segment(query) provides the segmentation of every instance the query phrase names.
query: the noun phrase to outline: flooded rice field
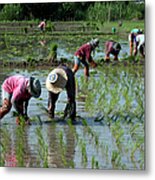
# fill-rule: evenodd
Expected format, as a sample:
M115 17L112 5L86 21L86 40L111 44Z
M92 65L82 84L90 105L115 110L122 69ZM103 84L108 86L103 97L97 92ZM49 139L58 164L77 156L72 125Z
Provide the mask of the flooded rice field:
M45 110L47 107L47 91L45 87L45 80L49 71L53 68L37 69L19 69L3 68L0 72L0 85L7 76L14 74L32 75L40 79L42 86L42 93L40 98L36 99L31 98L28 109L28 113L31 119L32 125L28 126L17 126L13 114L14 109L1 120L1 125L0 129L1 141L0 148L1 152L0 165L10 167L38 167L61 168L78 168L101 169L125 169L134 170L139 169L143 170L145 167L145 129L144 104L145 100L144 95L144 68L140 65L132 65L126 66L119 64L115 65L109 64L90 70L90 78L87 84L83 76L83 69L79 70L76 75L76 92L77 114L76 122L72 124L69 120L63 120L62 118L67 99L65 90L61 93L56 107L56 115L55 119L50 119Z
M72 36L52 36L44 34L36 35L32 36L26 35L15 36L5 34L7 35L2 35L0 38L0 47L1 51L0 54L0 60L2 61L6 61L10 60L15 61L24 61L39 60L46 59L48 56L50 52L50 45L53 44L57 44L58 48L57 49L57 60L66 59L69 61L73 61L74 52L84 43L85 43L89 42L92 38L93 37L89 35L87 36L82 35ZM127 35L122 37L119 35L112 35L114 36L107 35L103 37L104 36L97 36L100 40L100 44L99 48L97 48L95 53L93 58L97 61L104 58L105 57L104 48L104 44L106 40L112 40L119 41L121 44L122 50L120 51L119 58L126 58L129 54L128 35L126 34Z

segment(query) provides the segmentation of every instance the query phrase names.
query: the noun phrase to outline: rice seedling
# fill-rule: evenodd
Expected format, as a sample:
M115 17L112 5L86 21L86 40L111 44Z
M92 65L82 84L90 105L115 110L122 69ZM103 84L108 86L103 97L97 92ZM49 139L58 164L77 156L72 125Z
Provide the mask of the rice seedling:
M60 149L60 153L59 151L61 158L62 162L64 167L67 167L68 163L66 157L66 145L63 138L64 138L64 135L62 129L60 132L59 130L58 137Z
M99 169L99 163L95 158L95 156L92 156L91 164L91 168L94 169Z
M121 167L121 156L119 152L120 151L114 150L112 152L111 162L113 166L114 169L120 169Z
M48 167L48 146L45 141L41 131L41 128L36 128L36 133L38 141L38 153L40 164L41 162L40 166L46 168Z
M10 147L10 134L7 128L4 129L0 128L0 138L1 136L0 141L0 166L3 167L5 166L5 162L7 155L8 153L9 155Z
M25 165L24 157L25 157L26 152L25 143L22 142L25 142L25 137L24 139L25 135L25 130L23 124L20 125L22 126L18 126L16 130L16 140L17 138L16 147L16 153L17 163L19 167L24 167Z

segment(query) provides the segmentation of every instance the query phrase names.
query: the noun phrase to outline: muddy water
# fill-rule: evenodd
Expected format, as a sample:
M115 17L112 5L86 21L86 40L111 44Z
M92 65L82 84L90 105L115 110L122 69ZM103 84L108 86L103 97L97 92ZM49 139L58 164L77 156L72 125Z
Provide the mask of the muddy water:
M88 168L111 169L144 169L144 143L139 144L141 148L136 148L136 143L135 139L138 138L142 139L142 143L144 140L144 123L138 123L138 130L134 132L135 137L131 134L132 124L121 124L121 129L123 129L124 133L120 140L120 146L117 145L115 136L112 130L115 126L115 122L112 127L94 121L95 117L85 110L85 103L84 99L77 99L77 113L79 117L76 123L72 125L67 121L60 120L67 99L65 90L61 93L56 107L56 118L51 121L45 111L37 104L41 104L45 107L47 107L47 91L45 88L45 80L49 70L40 70L4 69L0 73L0 85L7 76L18 73L26 75L32 75L40 79L42 86L42 93L40 99L31 99L29 105L28 114L35 121L32 121L32 125L21 128L15 124L15 117L12 116L13 108L10 113L5 116L1 122L1 141L6 147L5 151L3 151L4 157L4 161L3 166L13 166L36 167L79 168ZM78 83L80 83L78 79L83 73L82 69L78 71L76 76ZM88 125L83 126L82 119L86 121ZM120 77L124 71L120 72ZM37 132L40 132L41 136L39 136ZM6 143L9 138L8 145ZM133 156L130 155L134 152ZM94 76L98 77L97 74Z

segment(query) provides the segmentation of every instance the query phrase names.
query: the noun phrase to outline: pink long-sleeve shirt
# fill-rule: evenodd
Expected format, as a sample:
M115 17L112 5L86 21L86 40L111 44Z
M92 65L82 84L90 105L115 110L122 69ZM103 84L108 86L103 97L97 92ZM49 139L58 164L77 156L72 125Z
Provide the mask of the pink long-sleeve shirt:
M38 26L39 27L45 28L46 24L43 20Z
M73 55L78 56L82 59L80 60L86 61L86 59L89 63L90 62L92 61L92 57L91 54L92 50L93 50L91 45L88 43L83 45L75 52L75 54Z
M106 55L110 54L117 55L119 54L119 51L114 49L113 45L114 45L115 42L113 41L106 41L105 46L105 51Z
M27 86L29 79L21 75L15 75L8 77L4 82L2 85L2 88L7 92L10 94L12 94L12 101L11 99L12 103L14 101L20 101L18 100L24 101L29 100L31 98L31 94L27 91Z

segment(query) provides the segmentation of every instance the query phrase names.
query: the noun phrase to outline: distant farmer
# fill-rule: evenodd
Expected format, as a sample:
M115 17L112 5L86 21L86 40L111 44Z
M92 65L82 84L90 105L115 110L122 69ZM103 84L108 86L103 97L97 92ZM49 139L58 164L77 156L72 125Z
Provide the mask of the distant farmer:
M106 57L105 55L105 60L108 62L110 59L110 55L111 53L114 57L114 60L118 60L118 56L121 49L121 47L120 43L110 40L111 41L106 41L105 44L105 53Z
M60 92L66 89L68 100L64 112L64 118L68 117L69 119L70 117L73 122L75 119L76 113L76 109L75 94L76 96L75 89L75 80L74 75L71 69L64 65L61 65L59 66L50 72L46 80L46 87L48 91L49 95L48 96L48 111L52 119L53 117L54 119L55 112L55 108L56 102L58 99Z
M73 69L74 75L78 70L81 63L82 63L84 67L84 74L87 79L89 76L89 63L94 69L97 65L94 61L91 55L91 54L99 44L99 40L98 39L94 39L89 42L83 45L75 52L74 57L74 65Z
M44 18L43 22L42 20L38 26L42 32L45 31L46 25L46 20Z
M116 32L116 28L114 27L112 27L112 33L115 34Z
M132 29L128 37L130 50L130 56L134 55L134 57L137 53L137 46L136 37L138 34L142 34L142 30L137 28L133 29Z
M30 124L28 115L27 114L28 103L31 97L33 97L37 98L40 96L41 92L41 86L40 81L36 79L33 77L28 78L21 75L14 75L7 78L2 85L2 107L0 107L0 119L1 119L11 110L12 104L19 115L19 116L23 116L24 119L27 124ZM19 117L16 118L16 123L19 124L20 122Z
M144 59L145 55L145 38L144 34L140 34L136 36L137 48L139 52Z
M118 22L118 26L121 27L123 23L121 20Z

